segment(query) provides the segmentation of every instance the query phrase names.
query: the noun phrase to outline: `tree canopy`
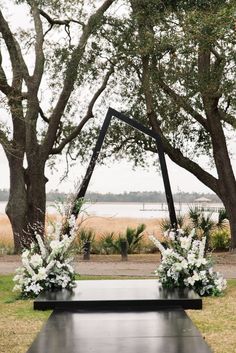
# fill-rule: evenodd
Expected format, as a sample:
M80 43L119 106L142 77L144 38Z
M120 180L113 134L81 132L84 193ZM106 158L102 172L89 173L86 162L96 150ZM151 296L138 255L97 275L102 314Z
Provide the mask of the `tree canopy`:
M232 246L236 247L236 222L235 218L236 192L236 184L231 162L230 140L234 140L236 124L235 112L236 108L235 91L235 66L236 62L235 49L236 32L235 27L235 1L198 1L168 2L142 1L130 0L130 15L123 21L111 20L110 31L106 33L107 43L113 43L113 55L119 57L117 76L119 87L118 92L124 100L119 108L139 120L161 135L165 150L173 161L190 172L219 196L223 202L229 215L232 237ZM113 148L107 149L109 156L115 152L121 159L124 155L134 159L135 163L146 164L145 151L156 152L156 145L141 134L126 127L114 123L113 129L107 141L110 146L113 142ZM201 165L202 156L209 162Z

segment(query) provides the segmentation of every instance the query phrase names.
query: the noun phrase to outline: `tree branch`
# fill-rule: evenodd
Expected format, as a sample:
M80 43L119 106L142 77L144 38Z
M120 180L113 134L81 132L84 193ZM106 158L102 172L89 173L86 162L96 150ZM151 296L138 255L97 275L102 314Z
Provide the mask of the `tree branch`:
M198 164L188 158L184 156L180 150L172 147L168 140L162 135L162 139L165 151L168 155L172 161L179 165L181 167L193 174L196 177L204 184L207 186L217 194L219 195L218 180L218 179L213 176L200 167Z
M174 162L185 169L190 172L194 175L202 182L207 186L218 194L219 193L218 186L218 180L209 173L204 170L197 164L188 158L184 156L180 150L175 148L170 144L168 140L163 134L154 109L153 97L150 84L149 59L147 55L142 57L143 69L143 73L142 80L146 103L148 120L154 131L160 135L162 139L163 146L165 151L171 159ZM181 102L185 108L193 113L187 103L187 106L184 99L183 101L181 96L177 95L170 87L165 84L163 80L160 80L160 84L162 89L166 91L174 99L180 99L181 97ZM201 116L197 118L200 118L201 124L203 119Z
M106 10L110 7L115 0L105 0L104 2L97 10L93 15L91 15L83 29L82 35L81 35L78 46L74 50L72 54L71 58L67 66L67 69L65 75L64 84L60 95L56 105L51 115L48 130L45 137L43 145L44 153L45 161L50 153L51 153L55 139L59 123L63 113L74 87L75 82L77 77L78 66L83 56L88 40L91 35L96 29L99 23L99 21L104 14Z
M89 104L86 114L77 127L72 131L70 135L69 135L61 142L59 146L52 149L51 154L58 154L62 152L63 148L75 138L77 137L83 128L87 121L93 117L93 108L97 100L102 93L105 89L107 85L108 81L114 70L113 65L107 73L104 79L102 84L97 91L96 91Z
M166 94L182 108L189 114L200 124L204 127L206 131L209 131L209 129L207 121L204 117L195 110L194 110L190 104L186 99L186 98L178 94L169 86L165 83L163 79L159 78L158 79L158 83L159 85Z
M0 129L0 143L3 147L4 149L8 147L10 143L5 132Z
M2 60L1 53L0 54L0 89L7 97L12 91L12 87L8 84L6 76L4 71L1 65Z
M224 111L223 109L219 108L218 107L218 111L220 115L221 120L227 123L233 127L235 130L236 128L236 118L230 114Z
M8 24L0 9L0 32L1 32L7 48L9 54L12 67L13 71L13 86L18 89L20 89L22 81L22 75L27 83L29 77L29 75L27 67L25 63L18 43L14 37L10 29Z
M35 64L34 71L32 79L33 79L34 84L36 91L39 86L43 75L45 58L44 57L43 46L44 40L43 29L41 20L40 15L40 11L37 6L35 1L29 0L28 1L29 5L30 5L33 17L35 30L36 34L35 49Z
M66 29L69 25L71 24L69 23L76 23L82 26L83 29L85 25L83 22L82 22L78 20L72 19L66 19L62 20L58 19L53 19L51 16L41 9L40 10L40 15L44 17L48 22L50 26L49 27L47 31L45 32L44 37L45 37L48 32L52 29L54 25L64 25Z
M39 113L44 122L47 122L45 123L49 124L49 120L45 115L41 107L39 107Z

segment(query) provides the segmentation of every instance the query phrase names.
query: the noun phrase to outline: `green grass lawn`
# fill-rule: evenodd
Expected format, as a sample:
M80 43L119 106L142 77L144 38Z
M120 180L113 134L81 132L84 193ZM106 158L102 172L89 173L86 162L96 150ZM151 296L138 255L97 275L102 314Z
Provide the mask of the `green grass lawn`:
M16 300L16 294L12 293L12 276L0 276L0 353L25 353L43 324L49 316L51 311L36 311L32 310L33 304L31 300ZM188 311L188 314L201 331L203 335L212 348L215 353L236 353L236 337L235 333L236 329L236 280L230 280L228 283L228 288L224 296L217 298L204 298L204 307L202 311ZM115 277L102 277L81 277L81 279L110 279Z

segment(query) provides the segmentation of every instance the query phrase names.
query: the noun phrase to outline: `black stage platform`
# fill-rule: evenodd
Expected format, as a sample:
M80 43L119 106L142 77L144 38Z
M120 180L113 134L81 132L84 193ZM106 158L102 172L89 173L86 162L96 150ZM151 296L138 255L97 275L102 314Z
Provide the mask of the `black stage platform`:
M184 309L202 309L202 299L195 293L191 290L169 290L163 289L157 280L92 280L90 281L77 281L77 287L72 291L65 290L56 292L47 292L40 295L34 302L34 309L40 310L53 309L58 309L75 310L79 309L90 310L150 310L156 310L160 308L165 308L180 307Z
M182 308L200 309L202 305L201 299L194 292L188 291L181 292L177 291L170 292L163 290L157 280L116 280L102 281L79 281L74 292L64 291L44 294L39 296L34 303L35 309L53 308L54 311L29 349L26 353L208 353L212 352L193 323Z
M55 311L51 316L27 353L145 353L210 353L210 350L199 332L182 309L174 309L168 310L163 309L158 311L138 312L98 312L94 313L90 312L73 312Z

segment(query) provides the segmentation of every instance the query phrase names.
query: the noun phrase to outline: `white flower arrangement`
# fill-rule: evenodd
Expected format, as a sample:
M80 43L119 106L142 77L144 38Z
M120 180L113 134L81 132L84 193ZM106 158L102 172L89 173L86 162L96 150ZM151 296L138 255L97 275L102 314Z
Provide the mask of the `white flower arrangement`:
M37 296L42 290L57 290L65 288L70 289L75 286L75 273L73 268L71 265L73 258L70 251L72 243L76 236L77 230L76 220L74 216L71 216L68 222L70 229L70 236L63 234L63 223L59 222L54 225L50 225L47 230L47 235L44 241L38 233L36 228L35 235L36 242L31 244L30 249L24 249L22 253L22 266L16 270L16 274L13 279L16 284L13 289L15 291L20 291L22 297L28 298Z
M226 287L226 280L217 272L213 271L212 263L210 259L205 257L205 251L206 239L204 236L201 240L197 239L196 240L195 229L188 235L184 235L183 230L173 230L165 233L166 241L166 247L162 243L153 236L149 237L154 243L160 251L162 256L161 263L155 272L163 286L163 287L172 288L178 287L183 288L187 287L194 290L196 292L201 296L220 295Z

